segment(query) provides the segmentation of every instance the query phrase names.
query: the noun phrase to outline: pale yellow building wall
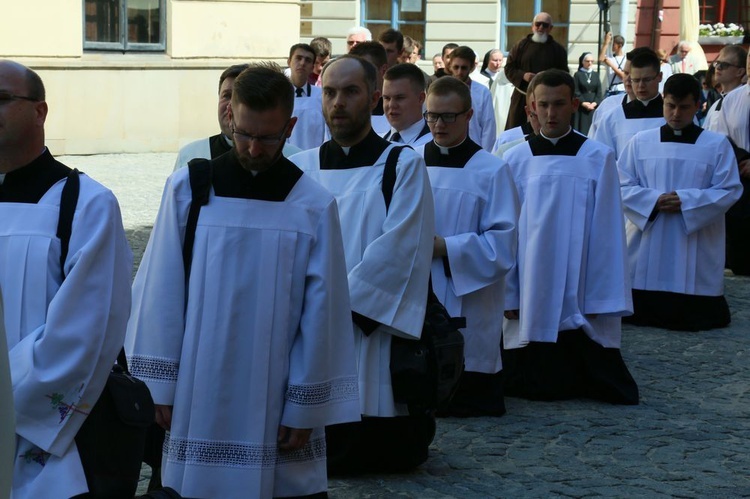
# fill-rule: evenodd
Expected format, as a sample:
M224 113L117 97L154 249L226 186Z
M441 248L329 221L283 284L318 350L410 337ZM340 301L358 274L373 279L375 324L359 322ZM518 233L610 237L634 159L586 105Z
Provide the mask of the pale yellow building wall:
M168 0L166 13L167 51L160 53L126 53L83 50L83 0L25 0L21 2L5 2L0 20L0 58L12 58L38 71L45 82L50 110L46 127L47 143L54 154L86 154L124 152L170 152L193 140L218 133L217 112L218 79L222 71L231 64L259 60L272 60L285 65L289 47L299 39L300 11L298 1L242 0Z

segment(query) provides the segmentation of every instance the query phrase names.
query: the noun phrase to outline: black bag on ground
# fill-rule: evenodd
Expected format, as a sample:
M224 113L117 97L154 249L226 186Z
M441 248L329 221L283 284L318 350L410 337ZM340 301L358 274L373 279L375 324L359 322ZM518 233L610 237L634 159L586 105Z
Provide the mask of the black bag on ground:
M82 497L100 499L133 499L137 488L147 429L155 418L154 404L147 386L129 374L124 349L121 349L118 358L109 375L104 390L76 435L75 440L90 492ZM61 244L60 266L63 281L65 277L64 266L68 251L74 215L80 190L79 172L75 169L69 174L62 192L57 231Z
M79 431L75 439L86 476L89 489L89 498L114 499L132 499L136 492L140 475L147 431L155 418L155 407L150 393L144 382L130 375L128 371L124 351L121 350L118 360L110 373L104 390Z
M398 403L408 404L410 414L418 414L442 408L448 404L458 388L459 381L464 369L464 337L458 329L465 327L465 318L452 318L434 293L430 279L428 291L426 312L422 332L419 340L407 339L393 336L391 346L390 370L394 400ZM382 185L383 194L387 211L389 207L396 179L396 163L402 147L393 147L385 163Z

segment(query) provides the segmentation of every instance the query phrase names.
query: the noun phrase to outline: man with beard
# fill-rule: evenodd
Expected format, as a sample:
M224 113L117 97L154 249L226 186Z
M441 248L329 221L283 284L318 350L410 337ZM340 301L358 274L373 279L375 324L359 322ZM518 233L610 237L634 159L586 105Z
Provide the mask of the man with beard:
M282 145L294 127L292 85L275 64L248 67L235 81L229 116L234 140L233 150L214 160L197 162L168 178L153 231L133 286L133 309L126 342L133 372L147 383L156 404L157 422L168 431L161 482L187 497L325 497L327 488L324 425L360 420L344 251L335 199L281 154ZM194 194L205 195L208 200L196 214Z
M386 209L382 184L386 161L395 145L380 137L372 130L369 114L381 95L376 88L376 68L366 60L347 54L329 64L323 71L323 112L333 138L319 148L302 152L291 159L335 196L340 210L355 336L355 352L358 368L362 421L351 425L337 425L326 428L330 473L377 471L397 472L411 469L426 461L428 447L434 436L435 422L431 414L410 414L404 405L395 403L390 378L391 337L419 338L422 331L435 232L432 196L424 160L410 148L400 149L395 164L396 177L390 204Z
M248 67L248 64L240 64L231 66L222 72L219 81L218 119L220 127L220 134L197 140L187 144L180 149L174 167L174 171L187 166L188 162L192 159L197 158L214 159L232 149L233 145L231 127L229 116L229 104L231 100L233 84L237 76ZM285 144L283 154L287 157L299 151L299 148L290 144Z
M521 125L526 122L526 116L524 110L525 100L524 96L529 83L536 73L553 68L568 71L566 49L554 40L550 34L553 28L552 17L547 13L541 12L535 16L532 25L532 33L520 41L510 50L505 68L505 73L508 79L513 83L515 90L512 97L505 129L510 129Z

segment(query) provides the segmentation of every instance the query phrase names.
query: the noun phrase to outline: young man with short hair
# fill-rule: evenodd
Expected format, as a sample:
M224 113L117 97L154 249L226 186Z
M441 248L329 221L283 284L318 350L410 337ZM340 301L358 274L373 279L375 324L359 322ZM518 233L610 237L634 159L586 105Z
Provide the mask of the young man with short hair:
M660 62L657 55L651 49L640 49L638 53L629 59L630 65L628 80L632 88L635 100L614 108L610 112L603 115L597 126L592 126L589 137L613 148L616 158L620 155L625 146L635 133L643 130L660 127L665 123L663 115L663 100L659 92L659 84L661 80Z
M297 118L297 122L287 142L302 150L311 149L320 145L325 141L326 131L325 121L322 114L322 90L309 82L309 76L313 70L317 54L313 48L307 44L299 43L291 46L287 63L291 71L289 78L294 86L295 95L293 117Z
M621 329L620 317L632 311L626 259L624 226L616 163L611 149L574 131L570 120L578 105L572 76L560 70L546 70L533 78L535 110L541 127L539 135L509 150L504 156L510 167L519 193L521 208L518 227L519 241L517 264L506 279L506 292L503 359L506 395L545 400L586 397L618 404L638 404L638 389L620 354Z
M448 66L452 76L456 77L470 88L472 101L473 117L469 124L469 136L487 152L491 152L496 138L496 128L494 110L492 102L492 96L488 88L480 83L475 82L469 77L476 67L476 54L469 46L460 46L451 52Z
M727 326L730 321L728 305L723 295L725 246L724 214L739 198L742 191L733 151L728 140L722 135L701 129L692 122L699 107L700 85L692 75L677 74L670 77L665 84L663 114L667 124L659 128L640 132L629 142L618 161L623 202L627 219L628 252L633 292L634 315L626 320L631 323L677 330L695 331Z
M466 327L461 331L465 339L465 368L457 393L442 414L462 417L473 416L501 416L505 411L502 383L502 365L500 349L502 329L505 275L514 264L517 242L518 197L509 168L504 161L486 152L468 136L469 123L473 116L470 90L456 78L441 78L432 84L428 92L425 116L435 139L416 150L423 155L428 168L435 206L435 235L431 273L434 292L453 317L466 317Z
M423 107L425 100L425 96L423 72L415 65L410 63L402 63L392 67L385 73L383 85L383 100L384 112L391 128L384 136L385 140L417 146L430 142L433 138L429 128L423 117Z

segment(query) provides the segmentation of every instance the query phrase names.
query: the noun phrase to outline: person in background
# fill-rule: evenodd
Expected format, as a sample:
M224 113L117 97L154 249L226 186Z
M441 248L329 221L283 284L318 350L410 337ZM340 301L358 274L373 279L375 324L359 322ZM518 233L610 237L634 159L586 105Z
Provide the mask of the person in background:
M368 41L372 41L372 35L369 29L361 26L355 26L347 31L346 48L346 52L349 53L357 44Z
M309 78L310 83L316 86L320 86L320 76L323 66L330 60L332 52L332 44L328 38L322 37L316 37L310 42L310 46L315 50L316 58L313 70Z
M595 110L602 99L602 92L601 83L598 72L594 70L594 59L593 54L589 52L584 52L579 59L579 66L578 71L574 74L575 90L575 94L580 103L577 111L574 116L574 128L582 134L587 135L592 122L592 118Z
M607 96L621 94L625 92L624 84L625 76L623 71L626 60L626 55L623 50L625 42L623 37L619 35L613 37L611 32L608 32L600 49L599 58L599 62L607 64L607 78L605 92ZM609 47L611 42L612 47L610 52Z

